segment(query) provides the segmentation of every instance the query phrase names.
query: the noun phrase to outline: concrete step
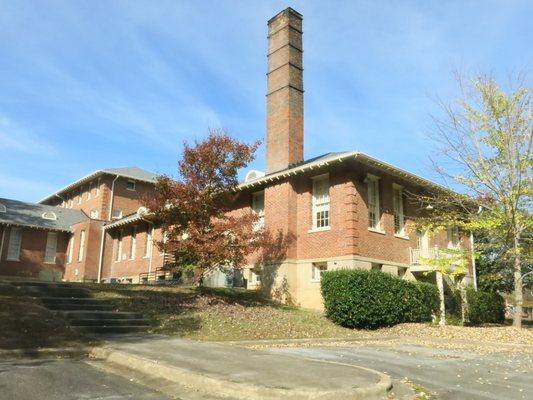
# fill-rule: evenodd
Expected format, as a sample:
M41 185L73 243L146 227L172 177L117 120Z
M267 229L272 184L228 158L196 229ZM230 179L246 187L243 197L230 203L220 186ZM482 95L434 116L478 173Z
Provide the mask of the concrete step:
M128 326L148 326L150 325L148 321L144 319L83 319L79 319L69 319L69 324L73 327L98 327L105 326L109 327Z
M112 311L76 310L71 310L69 311L57 311L62 317L69 319L99 319L103 320L116 319L143 319L143 315L139 313L129 312Z
M46 308L55 311L111 311L116 308L111 304L103 302L98 304L86 304L75 302L66 302L64 303L54 303L46 304Z
M70 326L78 332L86 333L101 334L120 334L136 332L142 332L146 331L149 327L148 325L133 325L115 326L111 326L102 325L98 326Z
M37 286L31 285L25 286L20 286L20 289L26 294L35 297L59 297L82 298L87 298L91 297L90 291L80 288L58 287Z
M83 298L69 297L38 297L38 299L46 305L53 304L61 304L70 303L74 304L74 303L87 305L92 304L98 305L101 304L111 304L107 300L90 298L82 297Z

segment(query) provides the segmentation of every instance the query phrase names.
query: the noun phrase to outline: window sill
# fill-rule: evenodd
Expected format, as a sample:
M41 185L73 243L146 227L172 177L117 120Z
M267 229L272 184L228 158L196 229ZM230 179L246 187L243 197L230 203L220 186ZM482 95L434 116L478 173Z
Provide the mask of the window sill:
M409 236L398 234L393 235L397 238L405 240L410 240Z
M328 227L315 228L308 230L308 233L312 233L319 232L327 231L331 230L331 226L326 226Z
M368 231L384 235L386 234L386 232L382 230L374 228L368 228Z
M51 262L46 262L45 260L44 264L49 265L54 265L57 263L55 261Z
M322 281L318 280L311 280L311 283L319 283Z
M20 259L6 258L6 261L19 262L20 262Z

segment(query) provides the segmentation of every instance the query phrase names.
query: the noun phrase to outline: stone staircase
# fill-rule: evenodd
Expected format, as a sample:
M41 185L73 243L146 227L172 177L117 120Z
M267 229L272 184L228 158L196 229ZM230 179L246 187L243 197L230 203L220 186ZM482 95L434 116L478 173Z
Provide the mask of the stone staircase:
M149 323L141 314L132 312L123 312L116 310L113 304L107 300L92 298L91 292L87 289L74 284L31 281L12 281L11 284L18 288L24 294L39 300L45 307L66 319L73 330L89 334L120 334L146 331L149 327Z

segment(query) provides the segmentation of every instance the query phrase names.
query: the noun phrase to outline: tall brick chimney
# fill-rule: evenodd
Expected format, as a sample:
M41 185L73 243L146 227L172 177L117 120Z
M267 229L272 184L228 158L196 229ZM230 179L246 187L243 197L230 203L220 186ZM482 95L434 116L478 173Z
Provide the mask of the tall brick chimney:
M286 168L291 164L303 160L303 72L302 55L303 51L302 42L302 15L291 8L287 8L268 21L268 62L267 85L266 162L266 173L272 173Z

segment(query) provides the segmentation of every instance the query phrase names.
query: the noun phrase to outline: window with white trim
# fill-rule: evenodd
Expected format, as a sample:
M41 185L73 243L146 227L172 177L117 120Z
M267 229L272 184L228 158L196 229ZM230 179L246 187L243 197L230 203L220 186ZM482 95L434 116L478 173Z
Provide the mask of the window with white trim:
M112 212L112 219L121 219L123 214L122 211L122 209L114 209Z
M150 226L147 231L146 235L145 246L144 257L150 257L152 253L153 241L153 228L154 227Z
M126 189L131 191L135 191L136 189L136 184L135 180L128 180L126 183Z
M93 219L98 219L99 217L99 211L98 209L94 209L92 210L91 210L90 214L90 218Z
M329 177L327 174L322 176L313 178L312 201L312 214L313 222L312 229L319 229L326 228L330 226L329 214L330 208L329 183Z
M262 192L253 193L252 198L252 209L255 214L257 214L258 218L258 219L255 226L254 227L255 230L258 230L264 227L264 191L260 191Z
M80 234L80 241L78 255L77 261L80 262L83 260L85 249L85 244L86 234L85 230L82 230Z
M78 205L81 204L82 204L83 188L83 186L79 188L78 199Z
M74 242L74 236L71 236L69 240L68 249L67 260L67 264L69 264L71 263L73 258Z
M261 282L261 270L257 268L255 269L251 269L250 272L250 283L253 285L259 285Z
M57 244L57 232L50 232L50 230L47 234L47 240L46 244L44 262L48 264L55 264L56 260Z
M122 257L122 250L123 236L123 232L121 229L118 234L117 241L116 252L115 261L120 261Z
M397 184L393 184L393 198L394 220L394 224L395 234L401 236L405 235L404 212L403 187Z
M96 186L95 195L95 197L98 197L100 193L100 190L101 180L102 179L98 178Z
M373 175L368 174L366 179L367 187L368 218L368 228L379 230L380 228L380 221L381 217L379 199L379 178Z
M136 255L136 241L137 227L133 226L132 231L130 245L129 259L131 260L135 259Z
M92 197L92 192L94 188L94 183L92 180L89 184L87 198L87 200L90 200Z
M8 244L7 261L20 261L20 253L22 237L22 233L21 228L17 227L12 227L10 231L9 243Z
M448 248L457 248L459 245L459 231L457 226L453 226L455 227L449 227L447 228L447 232Z
M6 213L7 209L5 205L0 203L0 213Z
M312 264L312 268L311 281L314 282L320 282L321 278L323 272L327 271L327 263L325 262L318 262Z

